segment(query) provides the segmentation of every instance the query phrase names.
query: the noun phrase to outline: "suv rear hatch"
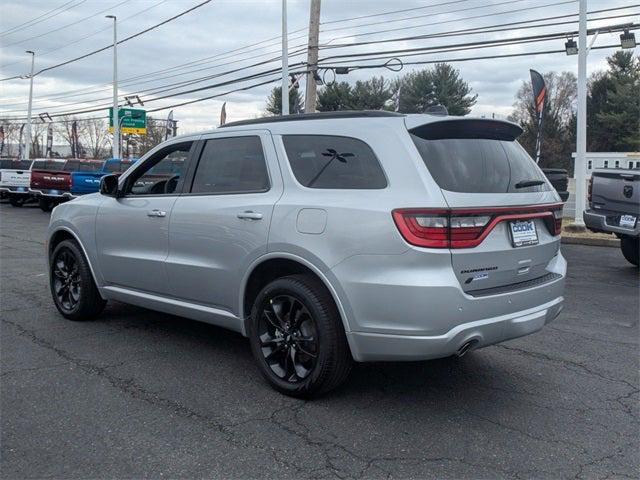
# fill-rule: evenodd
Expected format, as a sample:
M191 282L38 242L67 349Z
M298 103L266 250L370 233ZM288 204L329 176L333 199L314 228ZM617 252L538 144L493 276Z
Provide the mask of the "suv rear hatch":
M408 117L406 121L412 139L429 172L440 188L448 207L439 211L409 212L418 228L425 228L427 236L440 234L440 248L450 248L453 269L464 291L476 296L501 293L539 284L558 276L545 268L559 251L562 207L556 192L537 165L515 139L522 131L519 126L505 121L477 119L444 119L430 123L419 122L417 118Z

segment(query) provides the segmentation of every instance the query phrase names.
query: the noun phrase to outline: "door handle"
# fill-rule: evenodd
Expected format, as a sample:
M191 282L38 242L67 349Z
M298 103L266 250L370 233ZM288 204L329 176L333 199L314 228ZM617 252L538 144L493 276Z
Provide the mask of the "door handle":
M237 218L241 219L258 220L262 219L263 217L264 216L260 213L251 211L245 211L237 214Z
M165 217L167 212L156 209L152 210L147 212L147 216L152 217Z

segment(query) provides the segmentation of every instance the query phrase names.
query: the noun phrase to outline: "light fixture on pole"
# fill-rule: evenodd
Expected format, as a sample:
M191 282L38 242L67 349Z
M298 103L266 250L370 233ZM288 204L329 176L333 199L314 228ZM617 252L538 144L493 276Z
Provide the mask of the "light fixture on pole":
M30 83L27 119L26 142L26 147L23 152L24 159L28 160L30 158L31 138L31 123L32 111L33 89L34 66L35 64L35 52L29 50L25 52L32 56L31 62Z
M621 47L623 49L632 49L636 47L636 45L635 34L627 29L625 29L623 33L620 35Z
M565 44L565 48L567 56L568 55L577 55L578 53L578 47L576 42L571 38L570 37Z
M117 17L113 15L108 15L104 18L113 19L113 99L112 114L113 136L112 154L113 158L120 158L120 137L118 115L119 111L118 106L118 92L117 61Z

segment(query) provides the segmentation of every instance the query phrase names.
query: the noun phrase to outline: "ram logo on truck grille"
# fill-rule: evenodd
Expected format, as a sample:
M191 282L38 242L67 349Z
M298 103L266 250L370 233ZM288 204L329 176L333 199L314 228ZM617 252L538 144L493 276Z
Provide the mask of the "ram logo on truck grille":
M633 194L633 186L629 185L625 185L623 188L623 195L627 198L631 198Z

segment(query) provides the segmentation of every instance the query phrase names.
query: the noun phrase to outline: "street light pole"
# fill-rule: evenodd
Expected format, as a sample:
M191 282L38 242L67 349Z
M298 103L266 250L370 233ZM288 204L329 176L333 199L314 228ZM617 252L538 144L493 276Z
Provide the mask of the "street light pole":
M286 0L282 0L282 82L281 93L282 107L281 105L282 115L289 115L289 85L288 62L287 13L287 5Z
M576 147L576 158L574 166L576 183L575 188L575 214L574 223L578 226L584 226L583 213L586 206L586 126L587 104L586 100L587 92L586 63L588 51L587 42L587 0L579 0L579 27L578 60L577 101L577 124Z
M25 51L32 56L31 63L30 81L30 85L28 105L27 121L26 142L26 147L23 152L24 159L28 160L30 158L31 138L31 123L32 111L33 89L34 68L35 62L35 52L31 51Z
M106 18L113 19L113 99L112 114L113 136L112 154L113 158L120 158L120 131L118 117L118 93L117 60L117 17L113 15L107 15Z

